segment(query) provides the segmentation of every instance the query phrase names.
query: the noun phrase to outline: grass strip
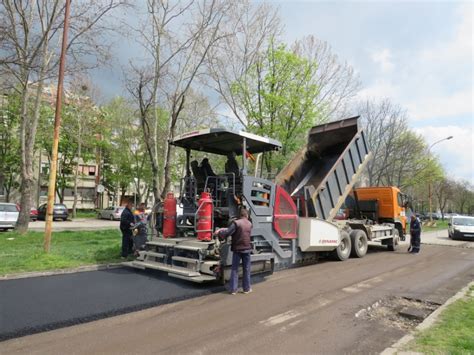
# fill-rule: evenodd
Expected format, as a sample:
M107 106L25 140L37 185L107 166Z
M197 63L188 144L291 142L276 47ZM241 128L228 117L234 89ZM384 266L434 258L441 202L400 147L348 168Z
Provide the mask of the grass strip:
M441 221L443 220L438 220L434 222L436 222L436 226L432 227L425 225L422 226L422 233L423 231L425 232L443 230L447 230L448 228L448 222L447 220ZM425 222L426 224L426 221Z
M120 261L120 249L121 239L120 232L116 230L102 230L100 231L61 231L53 232L52 238L51 251L48 255L43 250L43 243L44 233L31 231L24 235L20 235L15 232L0 233L0 275L24 272L53 270L57 269L72 268L85 265L98 264L105 264Z
M472 286L468 292L466 297L457 301L445 309L436 323L430 328L417 334L414 341L410 346L410 350L428 354L474 354L474 286Z

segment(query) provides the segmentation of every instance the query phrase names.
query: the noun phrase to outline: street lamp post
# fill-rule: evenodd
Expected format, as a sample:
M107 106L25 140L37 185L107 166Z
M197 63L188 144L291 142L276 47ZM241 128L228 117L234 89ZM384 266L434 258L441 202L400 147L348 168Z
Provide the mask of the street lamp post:
M433 220L432 213L432 190L431 177L429 180L428 190L429 189L429 204L430 222L434 221ZM454 137L452 136L448 136L448 137L441 139L431 144L428 149L428 153L430 153L432 147L437 144L443 141L452 139Z

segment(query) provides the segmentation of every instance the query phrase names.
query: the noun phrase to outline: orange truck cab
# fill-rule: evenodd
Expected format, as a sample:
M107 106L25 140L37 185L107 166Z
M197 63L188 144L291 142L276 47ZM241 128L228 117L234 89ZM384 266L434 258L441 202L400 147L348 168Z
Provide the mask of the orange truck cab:
M406 199L406 195L402 194L398 188L394 186L388 186L384 187L363 187L354 189L354 196L361 206L363 201L370 202L368 201L376 202L377 209L376 214L376 222L381 223L387 222L394 223L402 239L406 232L407 218L405 213Z

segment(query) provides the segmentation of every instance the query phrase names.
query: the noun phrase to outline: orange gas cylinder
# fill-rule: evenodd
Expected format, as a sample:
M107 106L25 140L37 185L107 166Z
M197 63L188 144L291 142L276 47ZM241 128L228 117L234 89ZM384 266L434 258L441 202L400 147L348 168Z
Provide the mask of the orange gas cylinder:
M163 237L165 238L176 237L176 221L177 211L176 209L177 203L173 193L169 192L164 200L163 211Z
M198 203L198 208L196 229L197 233L197 239L201 241L210 241L212 237L212 227L213 207L213 203L211 195L209 192L202 192L201 197Z

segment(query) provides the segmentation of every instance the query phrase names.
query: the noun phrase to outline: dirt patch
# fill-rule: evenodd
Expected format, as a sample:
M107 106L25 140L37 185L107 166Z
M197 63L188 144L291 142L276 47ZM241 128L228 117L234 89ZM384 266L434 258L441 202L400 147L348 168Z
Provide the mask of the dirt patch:
M377 321L386 326L392 327L404 330L408 330L413 328L423 321L430 314L440 306L439 304L427 301L413 299L402 297L387 297L389 298L379 300L370 306L361 310L355 314L356 318L363 320L373 321Z

